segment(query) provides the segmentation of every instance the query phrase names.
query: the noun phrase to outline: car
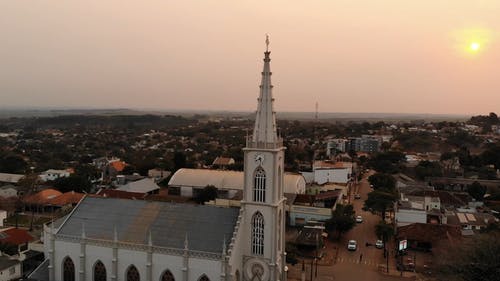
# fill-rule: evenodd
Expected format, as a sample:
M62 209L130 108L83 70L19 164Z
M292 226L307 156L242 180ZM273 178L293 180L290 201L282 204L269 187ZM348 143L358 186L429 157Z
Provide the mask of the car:
M377 240L375 244L376 248L381 249L384 247L384 244L382 240Z
M354 199L361 199L361 195L359 194L355 194L354 197Z
M357 247L357 243L356 240L349 240L348 242L347 249L350 251L356 251Z
M363 221L363 220L362 216L356 216L356 222L358 223L362 223Z
M370 183L370 188L374 188L375 187L371 184Z

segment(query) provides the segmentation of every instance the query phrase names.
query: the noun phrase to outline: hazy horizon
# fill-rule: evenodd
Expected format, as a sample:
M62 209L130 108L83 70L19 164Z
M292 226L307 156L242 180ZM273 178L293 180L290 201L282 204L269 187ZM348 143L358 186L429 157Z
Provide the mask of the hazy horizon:
M253 111L256 107L266 32L270 34L275 106L277 112L313 112L318 101L320 113L374 113L467 115L486 114L500 111L500 50L498 43L500 24L500 1L488 0L469 1L461 0L407 2L398 0L362 1L354 3L346 0L278 1L161 1L97 0L58 2L41 0L35 2L5 1L0 4L0 31L4 39L0 49L0 108L83 108L102 109L123 108L157 110Z

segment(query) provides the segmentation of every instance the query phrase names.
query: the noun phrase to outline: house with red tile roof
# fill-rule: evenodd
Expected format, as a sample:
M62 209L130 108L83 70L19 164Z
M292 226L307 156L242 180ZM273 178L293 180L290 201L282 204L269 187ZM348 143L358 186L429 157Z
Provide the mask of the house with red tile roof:
M17 252L22 252L28 250L28 243L34 241L34 238L27 230L19 228L12 227L6 229L0 230L0 244L9 244L17 246Z

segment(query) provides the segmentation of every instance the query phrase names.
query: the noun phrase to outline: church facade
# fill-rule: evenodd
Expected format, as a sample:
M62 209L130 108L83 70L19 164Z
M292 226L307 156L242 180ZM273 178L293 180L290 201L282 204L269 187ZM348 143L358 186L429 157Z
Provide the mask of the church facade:
M44 228L44 241L46 260L31 277L35 279L57 281L238 281L271 281L286 280L285 261L285 240L284 150L282 139L278 136L273 102L270 65L270 51L266 48L255 124L252 136L248 138L244 153L244 177L243 200L240 208L224 208L212 206L194 205L94 197L90 196L84 197L69 215Z

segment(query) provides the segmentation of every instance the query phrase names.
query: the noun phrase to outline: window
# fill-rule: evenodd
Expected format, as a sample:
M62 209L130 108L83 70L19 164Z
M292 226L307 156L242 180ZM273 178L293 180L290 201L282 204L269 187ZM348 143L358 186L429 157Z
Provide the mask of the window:
M260 212L256 212L253 216L252 219L252 254L257 255L263 255L264 249L264 220L262 215Z
M137 269L134 265L131 265L128 269L126 275L126 281L140 281L140 275Z
M75 269L74 264L71 258L70 257L66 257L63 262L63 281L75 281Z
M15 274L16 270L15 266L11 267L9 269L9 274L11 275Z
M166 271L165 271L161 277L161 280L159 281L175 281L175 279L172 273L168 270Z
M104 265L101 261L98 261L94 266L94 281L106 281L106 269Z
M197 280L200 281L210 281L210 279L204 274Z
M260 167L256 170L254 177L253 201L258 202L265 202L266 182L266 175L264 170Z

